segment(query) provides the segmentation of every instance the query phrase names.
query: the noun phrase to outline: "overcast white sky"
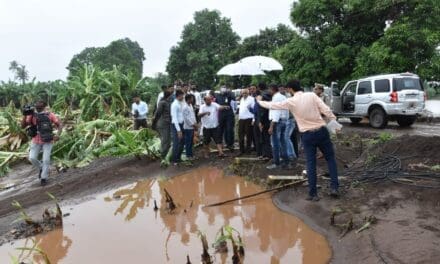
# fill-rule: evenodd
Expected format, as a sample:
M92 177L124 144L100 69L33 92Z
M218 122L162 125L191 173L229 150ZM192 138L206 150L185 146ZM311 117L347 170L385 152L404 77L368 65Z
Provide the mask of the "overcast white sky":
M0 80L13 79L13 74L8 70L9 62L15 60L22 64L26 65L31 77L36 76L38 80L64 79L67 74L66 67L73 55L90 46L104 46L116 39L127 37L138 42L144 50L146 57L144 64L144 74L151 76L158 72L164 72L170 48L178 42L184 25L192 20L193 13L204 8L217 9L225 16L231 18L233 28L242 38L258 33L260 29L275 26L280 23L291 25L289 18L292 0L154 0L0 0Z

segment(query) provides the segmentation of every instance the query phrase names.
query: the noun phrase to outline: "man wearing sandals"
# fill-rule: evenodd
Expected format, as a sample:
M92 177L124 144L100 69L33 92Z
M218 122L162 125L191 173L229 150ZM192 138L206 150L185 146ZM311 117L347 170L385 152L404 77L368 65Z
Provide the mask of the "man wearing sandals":
M203 143L205 147L205 158L207 158L210 152L209 145L212 139L214 141L217 147L219 157L225 157L223 150L221 135L219 128L219 122L218 118L219 114L219 110L227 110L228 106L222 106L212 101L212 96L208 95L204 99L205 104L203 104L200 108L198 115L201 119L201 123L203 131Z

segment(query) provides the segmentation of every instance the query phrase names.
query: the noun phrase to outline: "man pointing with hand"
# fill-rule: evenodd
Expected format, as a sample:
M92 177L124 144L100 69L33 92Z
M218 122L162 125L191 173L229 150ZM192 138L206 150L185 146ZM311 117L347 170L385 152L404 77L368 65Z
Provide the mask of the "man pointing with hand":
M321 115L323 115L330 120L337 120L329 107L314 93L304 93L298 80L288 81L286 87L293 91L294 96L287 99L281 102L269 102L261 101L261 97L258 97L257 100L260 106L268 109L279 110L289 110L294 116L298 125L306 156L309 193L307 200L314 201L319 201L319 197L317 193L316 178L316 157L317 147L323 153L327 163L331 180L331 188L330 195L333 197L339 197L338 186L339 188L337 168L334 150L326 124Z

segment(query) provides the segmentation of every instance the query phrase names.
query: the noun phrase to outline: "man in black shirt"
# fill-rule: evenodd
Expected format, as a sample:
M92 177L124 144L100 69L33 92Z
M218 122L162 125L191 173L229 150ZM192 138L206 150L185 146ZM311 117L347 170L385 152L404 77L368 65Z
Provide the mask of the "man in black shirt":
M235 118L234 114L235 104L235 99L232 93L228 91L224 85L220 90L220 94L216 94L216 103L222 106L230 106L227 108L219 111L219 126L221 138L224 138L227 148L232 152L234 149L234 136Z

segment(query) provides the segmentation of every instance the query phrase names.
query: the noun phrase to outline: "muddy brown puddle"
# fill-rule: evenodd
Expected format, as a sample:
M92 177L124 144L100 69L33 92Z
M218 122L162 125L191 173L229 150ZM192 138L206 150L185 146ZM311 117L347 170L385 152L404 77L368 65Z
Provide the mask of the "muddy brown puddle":
M11 255L24 257L28 255L27 262L45 263L40 253L16 250L20 247L32 247L35 243L48 256L52 264L62 263L185 263L188 254L193 264L200 263L202 247L197 231L205 232L210 245L214 242L218 230L223 226L229 225L238 230L242 236L245 250L244 263L315 263L328 263L331 254L329 246L324 237L312 230L298 219L279 210L273 205L269 195L263 195L223 206L203 208L204 205L262 191L260 187L239 177L225 177L221 170L213 168L201 168L167 180L159 178L145 180L98 196L93 200L72 207L66 206L61 209L72 214L64 219L64 228L31 238L4 245L0 248L0 263L11 263ZM175 212L171 214L165 210L164 187L168 190L177 205ZM212 248L210 252L215 259L214 263L231 263L232 250L225 254L215 253ZM152 207L155 199L160 209L155 212Z

